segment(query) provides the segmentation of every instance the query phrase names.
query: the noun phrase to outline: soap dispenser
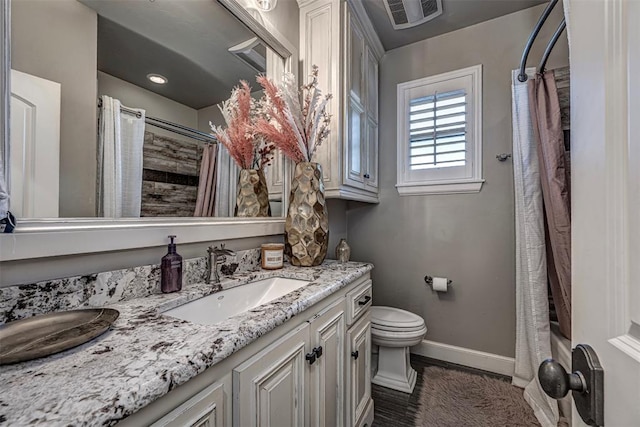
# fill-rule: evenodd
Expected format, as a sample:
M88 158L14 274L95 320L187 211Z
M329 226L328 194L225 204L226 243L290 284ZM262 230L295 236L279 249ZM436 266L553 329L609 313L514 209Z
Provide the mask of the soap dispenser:
M161 291L164 293L168 293L180 291L182 287L182 274L183 258L176 251L176 244L173 242L176 236L172 235L167 237L169 237L171 241L168 247L168 253L162 258L161 265Z

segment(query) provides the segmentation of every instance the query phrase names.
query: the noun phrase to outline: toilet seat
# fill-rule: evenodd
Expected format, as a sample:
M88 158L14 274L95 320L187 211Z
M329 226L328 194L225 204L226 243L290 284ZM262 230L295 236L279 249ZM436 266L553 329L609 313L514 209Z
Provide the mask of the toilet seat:
M406 332L422 330L425 326L424 320L419 316L404 310L391 307L379 306L371 306L371 326L377 330L393 332Z

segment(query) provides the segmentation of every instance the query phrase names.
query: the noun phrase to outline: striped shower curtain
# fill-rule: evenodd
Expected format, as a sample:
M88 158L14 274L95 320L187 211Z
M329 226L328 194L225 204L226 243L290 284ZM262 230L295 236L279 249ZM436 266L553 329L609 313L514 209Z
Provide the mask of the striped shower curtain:
M513 154L516 230L516 337L515 368L513 379L513 384L524 389L524 398L533 409L536 417L543 427L555 427L559 419L557 402L545 395L537 381L537 369L542 361L551 357L550 338L550 328L547 285L547 272L542 192L541 188L539 163L532 121L530 116L527 83L518 81L519 70L513 70L512 75L512 106ZM528 78L533 78L534 69L527 69Z
M97 154L98 166L97 210L99 216L111 218L132 217L140 217L141 213L142 182L143 168L143 152L145 121L145 110L128 108L128 110L139 113L137 115L120 111L122 106L119 100L103 95L99 118L98 150Z

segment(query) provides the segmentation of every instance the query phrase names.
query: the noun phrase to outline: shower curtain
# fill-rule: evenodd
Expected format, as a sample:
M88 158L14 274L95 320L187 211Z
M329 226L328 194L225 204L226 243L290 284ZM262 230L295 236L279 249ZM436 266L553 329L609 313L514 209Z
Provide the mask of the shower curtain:
M218 144L207 144L204 148L202 159L200 167L200 172L196 205L194 216L199 217L210 217L215 215L216 190L217 186L217 162Z
M235 206L235 199L237 184L237 179L239 172L238 168L223 144L217 144L218 150L218 166L216 176L216 192L215 217L233 217Z
M543 74L538 74L535 79L528 80L528 90L530 110L536 142L540 168L545 214L546 243L548 278L561 332L566 338L571 339L571 226L570 203L570 174L565 151L564 137L561 121L560 105L553 71L547 71Z
M527 83L518 81L519 70L512 70L512 106L513 154L516 230L516 334L515 369L512 383L524 389L524 398L533 409L536 417L543 427L556 427L558 420L558 404L543 392L537 380L537 369L542 361L551 357L549 312L547 292L547 272L543 215L543 208L538 157L529 107ZM526 69L527 75L533 78L534 69Z
M142 185L144 133L145 125L145 110L128 108L139 113L140 117L126 112L121 112L121 102L103 94L101 98L102 106L100 110L98 144L98 194L97 199L99 216L116 218L123 217L140 217Z

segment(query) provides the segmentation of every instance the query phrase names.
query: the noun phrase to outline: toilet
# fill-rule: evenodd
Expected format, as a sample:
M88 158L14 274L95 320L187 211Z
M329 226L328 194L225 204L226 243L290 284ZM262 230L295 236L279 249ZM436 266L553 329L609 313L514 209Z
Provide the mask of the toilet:
M410 366L410 354L409 347L419 344L427 331L424 320L418 315L397 308L381 306L371 306L371 335L373 344L379 346L377 370L372 379L372 383L385 387L408 393L412 392L416 382L417 372Z

